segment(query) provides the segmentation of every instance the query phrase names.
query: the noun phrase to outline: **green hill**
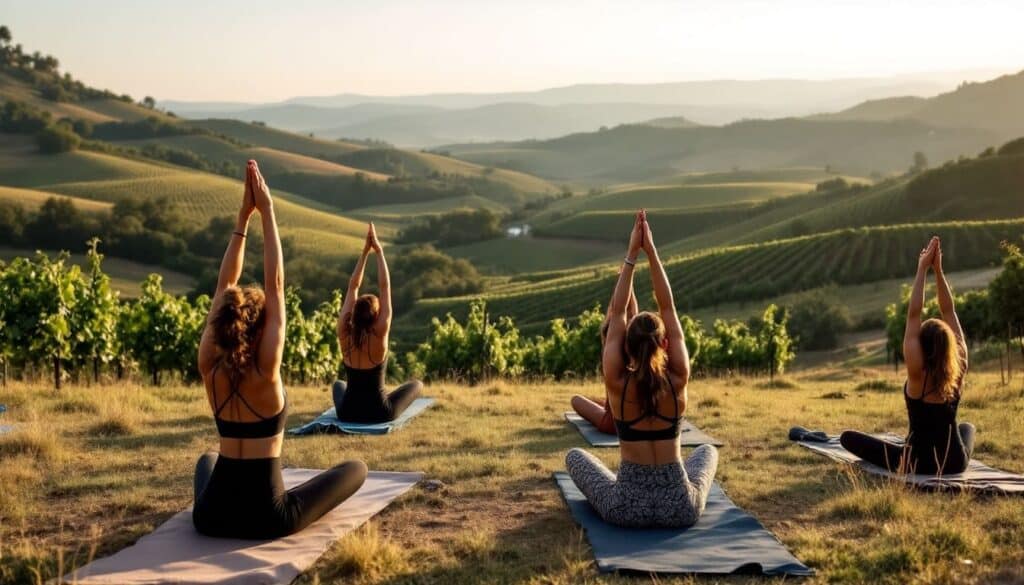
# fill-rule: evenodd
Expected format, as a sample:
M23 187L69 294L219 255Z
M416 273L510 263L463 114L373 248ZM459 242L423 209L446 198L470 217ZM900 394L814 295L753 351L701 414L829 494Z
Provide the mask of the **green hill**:
M646 181L689 171L725 170L735 168L769 168L831 165L845 173L864 174L906 169L915 150L924 152L930 160L947 160L962 154L977 152L998 139L989 130L937 128L917 121L831 121L800 119L742 121L722 127L664 128L636 125L619 127L601 132L578 134L552 140L505 143L453 145L445 148L455 156L480 164L514 169L552 179L610 183Z
M914 119L936 127L984 129L992 132L997 139L1006 139L1024 133L1024 110L1019 105L1024 102L1024 71L983 82L963 83L956 89L931 98L902 97L869 101L837 113L817 116L819 118L837 120L877 120Z

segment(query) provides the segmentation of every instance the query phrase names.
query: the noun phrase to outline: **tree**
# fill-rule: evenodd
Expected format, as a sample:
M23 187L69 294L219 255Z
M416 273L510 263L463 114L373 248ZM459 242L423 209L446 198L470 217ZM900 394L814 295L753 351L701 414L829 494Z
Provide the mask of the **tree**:
M57 154L76 150L80 145L81 141L80 137L68 128L62 125L52 125L43 129L37 136L37 142L39 150L42 154Z
M1008 243L1003 243L1004 254L1002 270L989 284L989 292L992 314L997 315L1006 332L1006 341L1008 350L1011 338L1020 338L1024 333L1024 305L1021 301L1024 297L1024 255L1018 246ZM1024 339L1019 347L1024 357Z
M913 156L913 163L910 169L911 174L921 173L929 167L928 161L924 153L920 151L916 151Z
M142 101L143 106L149 109L155 109L156 105L156 100L151 96L145 96Z
M4 25L0 25L0 45L6 46L10 44L12 40L12 35L10 29Z
M823 350L836 348L839 343L839 336L851 328L852 322L848 308L838 300L838 287L832 286L825 289L820 289L803 295L791 306L789 322L789 331L794 335L796 344L801 350Z

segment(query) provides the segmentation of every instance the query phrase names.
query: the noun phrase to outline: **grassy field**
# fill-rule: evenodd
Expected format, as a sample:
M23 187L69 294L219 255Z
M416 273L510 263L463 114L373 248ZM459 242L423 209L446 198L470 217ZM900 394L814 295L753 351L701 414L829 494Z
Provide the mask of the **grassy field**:
M160 273L163 277L163 289L167 292L178 295L183 295L194 290L195 282L192 277L164 268L107 256L103 261L103 270L111 279L111 287L120 292L122 298L134 298L140 294L140 286L143 280L151 273ZM33 257L36 251L4 247L0 247L0 260L8 261L17 257ZM70 259L72 263L84 267L88 264L84 254L72 254ZM51 251L46 251L51 257L55 257L59 252Z
M43 205L47 200L55 197L62 198L69 198L68 196L46 191L0 186L0 201L19 204L28 209L34 210ZM70 197L76 207L82 211L93 212L109 210L112 206L110 202L97 201L81 198Z
M569 515L550 475L564 468L564 452L586 444L561 416L572 393L599 394L597 382L557 384L495 382L473 388L439 383L426 389L440 403L399 433L378 437L324 436L285 439L285 465L320 468L357 457L376 470L418 470L446 485L439 493L415 488L358 531L338 541L299 583L632 583L637 579L597 575L587 542ZM840 367L808 370L769 387L765 380L738 378L692 381L688 418L724 441L717 478L734 501L752 513L798 557L819 572L806 583L957 583L1018 582L1024 578L1024 512L1020 500L918 492L858 474L789 443L785 432L794 424L836 432L844 428L901 432L906 424L898 374L889 369ZM14 383L0 390L0 401L10 408L3 421L19 428L0 439L4 463L0 468L0 580L6 583L40 583L68 569L123 548L190 503L192 466L199 453L217 444L203 389L196 387L151 388L128 385L68 388L57 393L41 384ZM1024 471L1018 452L1024 447L1024 397L1018 377L1012 386L1002 386L996 373L971 373L960 415L979 427L978 458L1006 470ZM325 388L290 388L290 426L313 418L330 402ZM695 581L702 583L758 583L761 578L739 577ZM616 450L595 451L614 469L619 459ZM694 583L690 578L658 577L646 583Z

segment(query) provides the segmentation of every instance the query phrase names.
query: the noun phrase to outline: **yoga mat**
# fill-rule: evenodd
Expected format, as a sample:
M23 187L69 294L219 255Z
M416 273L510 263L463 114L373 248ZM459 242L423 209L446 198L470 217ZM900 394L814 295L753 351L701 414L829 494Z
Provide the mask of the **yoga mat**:
M601 432L591 423L574 412L567 412L563 414L567 421L573 424L590 445L596 447L617 447L619 443L618 437ZM706 444L717 446L722 446L721 442L700 430L685 418L682 422L680 441L681 446L695 446Z
M338 432L352 434L362 434L377 435L386 434L403 427L412 419L434 404L435 400L431 398L417 398L408 407L399 417L392 421L381 423L361 423L343 422L338 420L335 408L331 407L314 420L301 426L288 430L289 434L298 435Z
M584 529L600 571L604 573L615 571L636 571L648 573L683 574L716 574L749 573L769 575L812 575L814 571L799 561L756 519L735 505L716 482L712 487L704 512L696 525L683 529L639 529L618 527L604 522L593 509L566 472L556 472L555 478L573 517Z
M838 437L831 437L827 443L796 441L803 447L837 461L857 466L864 472L907 483L924 489L966 491L1011 495L1024 495L1024 475L1016 474L992 468L973 459L969 462L968 469L963 473L940 476L891 472L884 468L865 461L843 448ZM873 435L878 438L899 443L904 443L904 438L893 434L884 433Z
M422 473L370 472L363 486L348 500L302 531L289 537L268 541L257 541L213 538L200 535L193 527L190 509L179 513L132 545L108 557L97 560L66 576L60 582L80 585L109 584L129 585L202 584L286 584L314 564L333 542L359 526L417 483L422 477ZM284 469L285 486L295 486L318 474L322 470L300 469Z

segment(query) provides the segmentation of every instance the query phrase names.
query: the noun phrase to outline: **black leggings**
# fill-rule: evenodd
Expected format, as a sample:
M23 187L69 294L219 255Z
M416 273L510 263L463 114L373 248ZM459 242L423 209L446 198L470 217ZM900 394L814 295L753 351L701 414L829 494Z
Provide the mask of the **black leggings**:
M315 521L353 495L364 483L368 468L361 460L346 462L325 471L304 483L289 490L285 490L282 477L280 458L248 459L236 459L222 456L215 452L207 452L197 461L194 482L193 523L198 532L207 536L249 539L274 539L296 533Z
M334 383L332 389L333 399L338 419L346 422L369 423L389 422L400 416L421 393L423 386L422 382L415 380L407 382L388 394L374 388L348 388L344 381L339 380Z
M840 436L840 442L845 449L864 460L892 471L911 471L918 474L932 475L961 473L966 470L973 451L975 439L975 427L969 423L959 423L958 428L961 445L954 441L949 446L945 444L939 445L899 444L879 439L857 431L845 431Z

